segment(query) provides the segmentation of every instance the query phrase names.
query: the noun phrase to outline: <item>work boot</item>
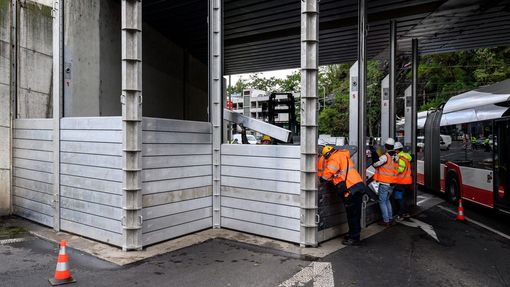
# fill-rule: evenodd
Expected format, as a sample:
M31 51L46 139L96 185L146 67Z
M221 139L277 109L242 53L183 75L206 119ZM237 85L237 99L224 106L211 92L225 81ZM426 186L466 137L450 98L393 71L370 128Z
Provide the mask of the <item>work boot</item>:
M350 239L344 239L342 242L343 245L350 246L359 246L360 244L360 240L356 240L352 239L348 238Z
M382 221L377 222L377 224L381 226L388 227L391 225L389 222L385 222L381 220Z

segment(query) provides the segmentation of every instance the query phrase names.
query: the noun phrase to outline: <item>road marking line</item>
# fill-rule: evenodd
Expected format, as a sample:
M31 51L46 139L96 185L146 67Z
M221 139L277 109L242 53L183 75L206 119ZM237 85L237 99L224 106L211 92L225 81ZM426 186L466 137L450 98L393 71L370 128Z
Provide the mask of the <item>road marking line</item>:
M332 267L330 262L312 262L307 266L297 273L292 277L277 286L281 287L302 286L309 282L313 280L313 287L334 287L334 280Z
M313 261L311 264L307 266L297 273L292 277L285 281L280 284L279 287L304 286L303 285L307 283L313 279Z
M410 218L410 221L402 221L398 222L406 226L412 227L419 228L426 232L427 234L433 238L438 242L439 242L438 236L437 235L432 225L426 223L416 219L412 218Z
M331 263L327 262L314 262L314 281L313 286L316 287L335 287L333 273Z
M482 223L465 216L466 220L479 226L490 231L507 239L510 240L510 236L497 230L490 227ZM452 214L456 215L457 213L448 208L438 205L439 208Z
M10 244L15 243L23 242L27 239L23 238L14 238L12 239L8 239L0 240L0 245Z
M418 206L422 204L424 202L430 199L428 198L424 198L426 199L423 199L417 202L417 204Z

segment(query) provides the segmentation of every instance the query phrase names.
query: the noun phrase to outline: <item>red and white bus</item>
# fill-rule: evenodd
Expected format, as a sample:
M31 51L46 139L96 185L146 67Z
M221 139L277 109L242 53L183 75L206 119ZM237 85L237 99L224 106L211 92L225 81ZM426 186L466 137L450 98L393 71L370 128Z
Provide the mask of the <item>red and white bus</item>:
M497 209L506 213L510 213L510 79L495 84L452 97L447 103L435 110L418 113L417 168L417 181L419 185L434 191L440 190L450 202L454 202L461 198L491 208Z

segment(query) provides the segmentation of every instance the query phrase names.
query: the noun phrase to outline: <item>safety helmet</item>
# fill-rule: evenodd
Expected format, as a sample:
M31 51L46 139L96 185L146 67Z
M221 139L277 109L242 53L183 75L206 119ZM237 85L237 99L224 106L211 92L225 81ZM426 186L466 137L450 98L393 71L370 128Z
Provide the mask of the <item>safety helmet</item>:
M404 148L403 147L402 143L398 142L395 142L394 147L395 150L399 150Z
M389 138L385 141L385 145L387 145L394 146L395 144L395 140L393 138Z
M261 141L271 141L271 137L267 135L264 135L261 139Z
M321 155L328 156L329 156L334 149L333 146L329 145L325 145L327 146L324 146L321 153L323 154Z

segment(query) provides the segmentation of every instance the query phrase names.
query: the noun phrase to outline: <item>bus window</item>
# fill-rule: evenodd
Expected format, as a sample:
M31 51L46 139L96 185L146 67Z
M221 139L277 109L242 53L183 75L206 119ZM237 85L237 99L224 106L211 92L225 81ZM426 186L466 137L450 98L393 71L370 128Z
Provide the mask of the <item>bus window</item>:
M417 156L417 160L424 160L424 146L425 144L424 131L423 129L419 129L417 133L417 141L416 146Z
M493 153L494 139L492 121L486 121L482 122L478 122L454 125L446 126L441 127L440 132L441 136L440 151L442 162L450 161L458 165L491 170L493 167Z
M472 166L472 154L473 152L466 136L466 129L461 125L452 125L448 126L444 126L440 128L440 153L441 161L444 162L449 161L461 166Z

